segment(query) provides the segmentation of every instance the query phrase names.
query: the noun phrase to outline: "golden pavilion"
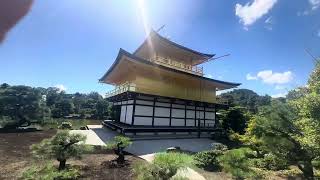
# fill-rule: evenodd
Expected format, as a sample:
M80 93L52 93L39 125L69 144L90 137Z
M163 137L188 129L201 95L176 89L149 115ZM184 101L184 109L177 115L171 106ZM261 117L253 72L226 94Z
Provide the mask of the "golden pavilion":
M123 134L138 133L155 133L182 132L187 133L198 132L211 132L215 129L215 125L217 121L216 115L217 109L227 107L226 103L216 97L216 91L228 89L236 87L240 85L239 83L226 82L205 77L203 71L203 67L198 66L214 58L215 54L207 54L196 51L180 45L165 38L160 35L152 30L146 39L135 52L129 53L121 48L116 59L109 69L98 82L114 85L115 89L107 93L107 98L113 105L113 120L106 121L102 124L110 128L118 130Z

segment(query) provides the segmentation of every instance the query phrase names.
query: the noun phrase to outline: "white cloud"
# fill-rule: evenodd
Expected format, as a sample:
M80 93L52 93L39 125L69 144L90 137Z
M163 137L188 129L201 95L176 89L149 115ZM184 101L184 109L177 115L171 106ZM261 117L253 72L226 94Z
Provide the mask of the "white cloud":
M270 84L282 84L289 83L293 78L293 74L291 71L287 71L282 73L274 72L271 70L266 70L258 72L256 76L253 76L249 74L247 74L247 80L256 80L260 79L261 80L265 83Z
M260 71L257 75L257 77L261 79L264 82L268 84L284 84L290 82L293 78L293 73L291 71L287 71L282 73L274 73L270 70L266 70L264 71Z
M320 6L320 0L309 0L309 2L311 6L312 10L315 10L319 8Z
M210 74L206 74L205 77L209 78L213 78L214 77Z
M302 12L298 12L298 14L296 15L301 16L306 16L310 14L315 10L317 10L320 6L320 0L310 0L308 1L311 7L310 9L305 10Z
M253 0L253 2L249 3L245 4L247 5L242 5L237 3L235 7L235 13L240 19L240 24L241 22L244 26L246 28L254 23L260 18L268 13L273 7L276 4L277 0Z
M65 85L59 84L55 85L54 87L58 88L60 92L65 91L68 89L64 86Z
M249 72L246 76L246 79L249 80L256 80L259 79L255 76L252 76Z
M280 93L272 95L270 96L273 98L286 97L287 93L287 92L283 93Z

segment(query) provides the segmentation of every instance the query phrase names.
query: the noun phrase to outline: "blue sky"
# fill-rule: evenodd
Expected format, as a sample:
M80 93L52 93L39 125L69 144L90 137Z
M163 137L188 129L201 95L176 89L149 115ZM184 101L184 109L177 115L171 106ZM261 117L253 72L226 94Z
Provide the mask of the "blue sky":
M102 0L78 0L58 1L35 1L29 14L10 31L5 40L0 46L0 83L21 84L46 87L55 86L65 88L68 93L97 91L102 94L111 89L112 86L97 83L99 79L113 63L120 47L132 53L143 41L146 35L144 27L156 29L165 24L165 28L161 30L160 34L175 42L205 53L215 53L219 56L230 52L231 56L204 64L206 76L222 80L242 83L241 88L251 89L260 94L267 94L275 96L284 95L288 90L305 84L314 64L305 51L307 48L314 56L320 56L320 0L239 0L235 1L207 0L172 0L150 1L146 0L139 5L139 1L119 0L110 1ZM145 13L141 13L141 6Z

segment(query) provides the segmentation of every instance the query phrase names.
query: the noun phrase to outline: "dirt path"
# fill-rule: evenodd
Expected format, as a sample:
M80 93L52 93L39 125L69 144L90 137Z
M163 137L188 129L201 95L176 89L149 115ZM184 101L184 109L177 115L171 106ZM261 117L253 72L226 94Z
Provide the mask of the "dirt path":
M0 171L0 179L16 179L26 167L30 165L32 160L30 152L30 146L35 143L39 143L43 139L52 137L56 132L56 130L50 130L46 131L25 132L11 133L0 133L0 160L1 164Z
M20 133L0 133L0 160L1 164L0 169L0 179L17 179L21 176L22 172L32 164L32 158L30 152L30 146L35 143L39 143L43 139L52 137L56 132L56 130L49 130L47 131L40 131ZM106 165L106 161L114 160L117 157L110 151L101 150L97 150L91 154L84 155L83 159L79 160L71 160L66 163L70 164L80 166L82 175L80 179L110 180L129 180L133 179L132 166L135 162L139 161L143 162L145 161L135 156L130 155L126 155L127 164L125 167L117 168L110 168ZM54 161L56 164L58 163Z

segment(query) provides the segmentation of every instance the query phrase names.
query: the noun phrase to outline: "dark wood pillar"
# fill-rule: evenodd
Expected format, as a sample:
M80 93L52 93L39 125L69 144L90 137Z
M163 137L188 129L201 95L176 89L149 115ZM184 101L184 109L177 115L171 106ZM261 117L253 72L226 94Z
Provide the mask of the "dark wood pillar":
M206 125L206 104L204 102L204 112L203 110L204 116L203 115L204 122L204 128Z
M215 123L214 127L217 128L219 122L218 119L217 114L217 110L216 105L214 105L214 109L215 119Z
M172 100L170 100L170 113L169 122L169 126L171 126L172 122Z
M186 127L187 117L187 100L185 103L185 125Z
M132 119L131 125L134 125L135 114L136 102L136 95L133 95L133 106Z
M156 97L154 97L153 100L153 109L152 122L152 126L154 126L155 113L155 109Z

